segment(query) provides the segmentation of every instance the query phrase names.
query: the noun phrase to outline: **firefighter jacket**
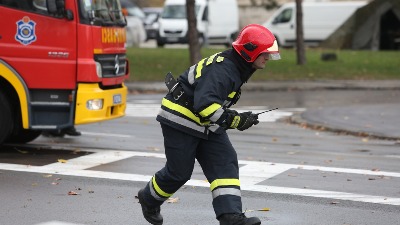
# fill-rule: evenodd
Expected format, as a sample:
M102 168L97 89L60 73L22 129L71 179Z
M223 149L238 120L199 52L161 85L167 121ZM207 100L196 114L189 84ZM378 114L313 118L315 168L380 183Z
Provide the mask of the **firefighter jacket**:
M240 97L241 87L251 76L256 71L252 67L252 63L246 62L234 49L230 49L213 55L203 59L196 64L187 69L184 73L179 76L177 80L184 91L183 96L178 98L170 93L165 96L162 100L161 109L156 118L159 122L201 138L206 139L209 132L221 133L226 131L219 125L224 122L226 115L224 110L236 103Z

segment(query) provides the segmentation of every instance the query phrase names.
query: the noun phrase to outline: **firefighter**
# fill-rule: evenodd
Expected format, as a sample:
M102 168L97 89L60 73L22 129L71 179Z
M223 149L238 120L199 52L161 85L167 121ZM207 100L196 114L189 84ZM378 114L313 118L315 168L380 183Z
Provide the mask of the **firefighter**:
M231 129L245 130L258 123L258 116L250 112L239 113L229 108L240 98L241 87L257 69L264 69L267 61L280 59L277 42L273 34L266 28L257 24L251 24L244 27L232 44L232 48L203 59L189 68L175 80L171 74L167 74L166 83L169 90L168 94L162 99L161 108L157 118L161 125L164 140L165 152L167 161L164 167L154 175L144 188L138 191L138 197L145 220L154 225L160 225L164 222L160 210L160 206L191 178L196 158L199 163L210 185L213 200L212 204L217 218L221 225L257 225L262 223L257 217L247 218L242 211L242 207L237 154L228 137L226 130Z

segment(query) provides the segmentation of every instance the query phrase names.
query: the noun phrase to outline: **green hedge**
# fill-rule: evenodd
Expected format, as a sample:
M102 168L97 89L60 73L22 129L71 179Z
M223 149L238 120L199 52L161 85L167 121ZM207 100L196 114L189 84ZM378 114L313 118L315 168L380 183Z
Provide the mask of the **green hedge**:
M331 51L314 48L306 50L307 64L302 66L296 65L296 53L294 49L280 49L282 59L277 61L270 61L264 70L258 70L251 79L253 81L260 80L336 80L367 80L400 79L400 51L355 51L343 50ZM130 64L130 70L131 72L130 81L163 81L165 74L170 71L177 76L190 66L189 59L189 50L185 48L138 48L134 47L128 49L127 53ZM203 48L201 53L204 58L217 52L223 51L225 49L209 48ZM337 57L337 61L325 61L321 60L321 53L335 53Z

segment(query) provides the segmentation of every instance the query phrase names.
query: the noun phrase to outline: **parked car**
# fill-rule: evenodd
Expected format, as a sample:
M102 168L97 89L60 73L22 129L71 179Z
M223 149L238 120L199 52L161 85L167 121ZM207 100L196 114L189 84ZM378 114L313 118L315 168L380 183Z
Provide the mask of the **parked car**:
M320 42L325 40L328 37L340 26L359 8L366 5L367 1L340 1L336 2L306 2L302 3L303 19L303 25L304 41L307 46L313 47L318 46ZM296 43L296 5L293 1L282 5L263 25L269 29L276 37L280 46L285 47L293 47Z
M124 14L127 21L127 30L126 28L127 35L126 33L127 39L127 46L137 46L145 41L146 41L147 37L146 32L144 26L145 15L141 8L134 3L128 0L120 0L121 6L122 9Z
M154 7L147 7L142 9L146 16L144 22L144 27L146 31L147 36L147 40L152 39L156 39L159 29L159 25L158 20L160 15L162 11L162 8Z
M222 44L229 46L236 37L239 30L239 12L237 0L195 0L195 10L197 22L197 29L199 33L199 44ZM157 37L157 46L161 47L167 44L184 43L188 43L188 30L186 10L186 0L165 0L164 7L158 22L159 22L159 33Z

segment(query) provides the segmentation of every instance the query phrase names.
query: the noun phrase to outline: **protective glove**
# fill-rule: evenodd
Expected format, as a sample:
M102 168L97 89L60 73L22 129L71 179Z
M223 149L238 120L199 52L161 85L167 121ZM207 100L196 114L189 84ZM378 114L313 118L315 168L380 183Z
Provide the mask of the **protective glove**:
M258 115L256 114L254 114L250 111L246 112L244 112L239 114L240 118L240 120L237 126L237 129L241 131L245 130L249 128L254 125L258 124L259 123L258 119Z
M226 108L224 113L226 118L220 126L226 129L235 129L235 128L241 131L245 130L249 128L253 125L255 125L259 123L257 114L253 114L251 111L242 113L238 113L237 111L228 109L227 110Z

